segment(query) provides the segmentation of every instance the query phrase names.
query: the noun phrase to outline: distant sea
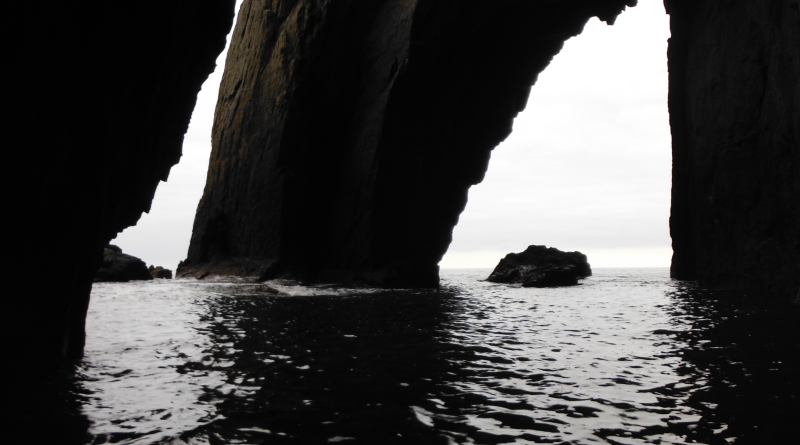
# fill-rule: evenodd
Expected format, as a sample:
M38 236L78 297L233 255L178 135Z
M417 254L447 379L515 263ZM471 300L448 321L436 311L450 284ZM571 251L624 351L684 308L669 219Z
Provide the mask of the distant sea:
M757 296L708 291L668 277L668 269L600 269L576 286L546 289L524 288L484 282L491 269L443 269L440 290L389 290L265 283L282 294L253 283L185 280L94 284L88 318L86 357L78 366L68 397L73 397L77 422L85 425L79 444L473 444L528 443L581 444L800 444L797 415L800 411L800 329L797 311L785 302L760 300Z

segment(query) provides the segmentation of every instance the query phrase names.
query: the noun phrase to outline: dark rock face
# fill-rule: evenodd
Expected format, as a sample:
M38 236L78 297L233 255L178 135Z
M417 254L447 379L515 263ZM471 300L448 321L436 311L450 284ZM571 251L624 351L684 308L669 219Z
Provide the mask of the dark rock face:
M113 245L109 245L104 248L103 260L94 278L94 282L124 282L132 280L151 280L153 278L145 262L136 257L122 253L121 249L117 246Z
M37 267L19 271L13 275L38 286L14 299L15 311L7 311L2 325L11 332L27 332L11 341L6 352L22 375L28 376L50 371L67 357L81 357L84 343L84 323L93 278L103 259L103 248L118 232L136 223L142 212L149 210L155 188L181 156L181 145L200 87L215 66L215 59L223 49L233 16L234 0L179 0L167 2L120 2L109 4L56 2L12 3L6 9L6 59L4 103L8 109L5 165L9 167L15 182L6 186L15 218L7 218L14 238L25 241L11 247L16 264L40 264L42 252L52 252L67 266L42 275Z
M579 34L593 15L610 22L633 0L502 1L451 0L297 1L245 0L233 36L219 98L212 137L213 146L206 188L197 212L187 260L179 268L177 275L230 274L271 278L280 276L329 280L359 280L386 286L438 286L438 265L451 240L453 228L466 203L469 186L482 182L492 149L510 133L514 117L525 107L530 87L567 39Z
M673 144L673 174L671 228L674 253L671 272L674 278L699 280L709 286L768 292L790 298L800 290L800 86L800 14L798 0L750 1L720 0L667 0L666 5L671 18L672 37L669 48L670 89L669 102Z
M555 248L538 245L531 245L525 251L518 253L510 253L500 261L486 281L499 283L520 284L524 287L547 287L577 285L579 279L593 275L586 256L580 252L564 252Z
M451 240L451 231L466 203L468 187L482 180L492 148L509 134L514 116L526 105L528 89L566 39L579 33L588 18L595 15L611 22L630 0L499 1L455 0L247 0L243 6L222 85L213 136L214 145L206 190L198 210L184 274L215 272L266 277L284 275L359 279L385 285L436 286L437 264ZM213 69L232 19L233 0L177 0L168 2L124 2L97 6L92 2L12 2L6 9L6 116L5 163L13 168L7 185L12 254L18 267L12 275L40 285L15 300L15 310L5 311L4 328L13 333L23 332L6 349L21 375L50 371L66 357L81 356L91 282L102 260L103 246L147 211L157 185L180 158L182 140L199 87ZM670 47L670 105L674 144L674 176L671 227L674 248L673 277L795 296L800 285L798 121L800 45L797 0L666 0L674 29ZM34 267L43 251L55 252L68 266L41 277Z
M152 278L167 279L172 279L173 275L172 271L164 268L160 266L151 266L147 269L152 277Z

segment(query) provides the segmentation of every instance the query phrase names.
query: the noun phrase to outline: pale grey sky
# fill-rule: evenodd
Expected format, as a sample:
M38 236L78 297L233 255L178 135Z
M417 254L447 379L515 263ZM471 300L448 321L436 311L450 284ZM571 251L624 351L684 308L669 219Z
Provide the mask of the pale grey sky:
M667 104L667 67L666 56L669 22L661 0L640 0L639 5L624 12L612 27L595 18L590 21L581 35L568 41L534 86L526 110L516 118L512 135L495 149L484 181L470 190L469 202L454 232L454 240L440 267L494 267L505 253L522 251L530 244L542 244L564 250L578 250L586 253L594 267L670 266L671 244L668 227L671 179L671 154Z
M669 36L668 19L661 0L640 0L640 5L623 13L612 27L592 18L582 35L568 41L532 89L527 109L516 119L512 135L494 151L484 183L470 189L469 202L455 230L453 242L440 267L492 267L508 252L524 250L529 244L543 244L565 250L579 250L587 254L593 267L669 266L671 252L668 228L671 160L667 105L666 43ZM204 84L184 142L182 161L172 169L168 182L159 185L150 213L143 216L137 225L124 231L112 242L148 263L174 269L187 252L195 210L203 191L210 152L210 133L225 53L217 61L218 70Z

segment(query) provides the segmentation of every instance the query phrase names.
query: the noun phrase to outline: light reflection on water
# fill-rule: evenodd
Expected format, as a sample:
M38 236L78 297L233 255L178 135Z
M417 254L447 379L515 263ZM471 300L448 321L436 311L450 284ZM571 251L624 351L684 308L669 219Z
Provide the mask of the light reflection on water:
M789 434L797 412L798 338L797 313L782 306L751 305L747 299L732 302L668 279L667 269L601 270L578 286L553 289L518 288L482 282L490 270L444 270L441 290L385 291L272 285L288 295L272 295L264 287L242 283L211 283L188 280L95 284L88 322L87 356L80 370L79 385L86 398L82 409L91 422L92 443L250 444L517 443L625 444L644 443L773 443Z

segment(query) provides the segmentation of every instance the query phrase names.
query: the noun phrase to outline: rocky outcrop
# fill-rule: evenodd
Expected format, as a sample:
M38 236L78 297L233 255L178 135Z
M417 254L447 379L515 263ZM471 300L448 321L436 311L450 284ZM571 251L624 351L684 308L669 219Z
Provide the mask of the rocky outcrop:
M531 245L525 251L518 253L510 253L500 261L486 281L498 283L519 284L525 287L549 287L577 285L579 279L591 276L592 272L586 256L580 252L564 252L555 248L538 245Z
M178 275L231 274L269 278L281 276L329 280L358 280L385 286L438 286L438 265L451 240L453 228L466 203L469 187L482 181L492 149L510 133L514 117L526 106L531 85L568 38L579 34L590 17L597 16L609 22L636 0L502 1L450 0L377 0L368 2L312 0L246 0L239 14L220 91L212 137L213 146L206 188L197 212L187 260L179 267Z
M436 286L438 262L447 247L470 186L482 180L492 148L509 134L514 115L525 106L529 87L568 37L579 34L588 17L596 15L611 22L630 0L494 0L246 0L239 21L222 86L213 135L214 146L205 194L198 208L190 250L182 270L185 274L227 271L240 275L354 278L385 285ZM180 157L182 140L199 87L213 68L231 23L234 0L177 0L168 2L118 2L97 7L91 2L11 2L6 8L5 93L5 164L13 169L7 180L11 252L17 266L11 275L38 286L14 300L15 309L5 311L4 328L18 335L6 350L22 376L51 370L66 357L81 356L91 281L100 264L104 245L148 209L156 187ZM672 232L674 277L794 296L800 287L798 129L799 29L797 0L666 0L674 29L669 51L671 121L674 143ZM68 266L41 277L32 267L44 251L57 253Z
M148 210L158 182L167 179L171 167L180 159L182 141L201 85L213 69L232 22L234 0L178 0L166 2L114 2L99 6L94 2L14 2L5 8L4 94L6 135L4 155L13 184L5 184L9 201L5 205L17 216L7 219L8 230L14 237L10 254L23 269L12 273L19 281L37 284L14 300L14 310L4 311L3 327L18 334L5 350L23 377L51 371L67 357L80 357L84 342L84 324L93 278L103 259L103 247L121 230L136 223L142 212ZM42 251L57 255L66 267L43 274L29 265L41 263Z
M674 278L700 281L709 286L771 293L790 298L800 290L800 87L800 4L799 0L749 1L721 0L666 0L666 6L671 18L672 37L669 45L670 118L673 140L673 168L672 209L670 224L674 253L671 272Z
M160 266L155 266L151 265L148 270L152 278L165 279L172 279L173 275L172 271L164 268Z
M152 280L153 278L145 262L138 258L130 255L124 254L118 246L113 245L109 245L104 248L103 260L94 278L94 282L125 282L133 280Z
M94 277L94 282L125 282L134 280L171 279L172 277L172 271L159 266L150 265L149 268L144 261L139 258L124 253L118 246L109 244L105 246L104 250L103 259Z

